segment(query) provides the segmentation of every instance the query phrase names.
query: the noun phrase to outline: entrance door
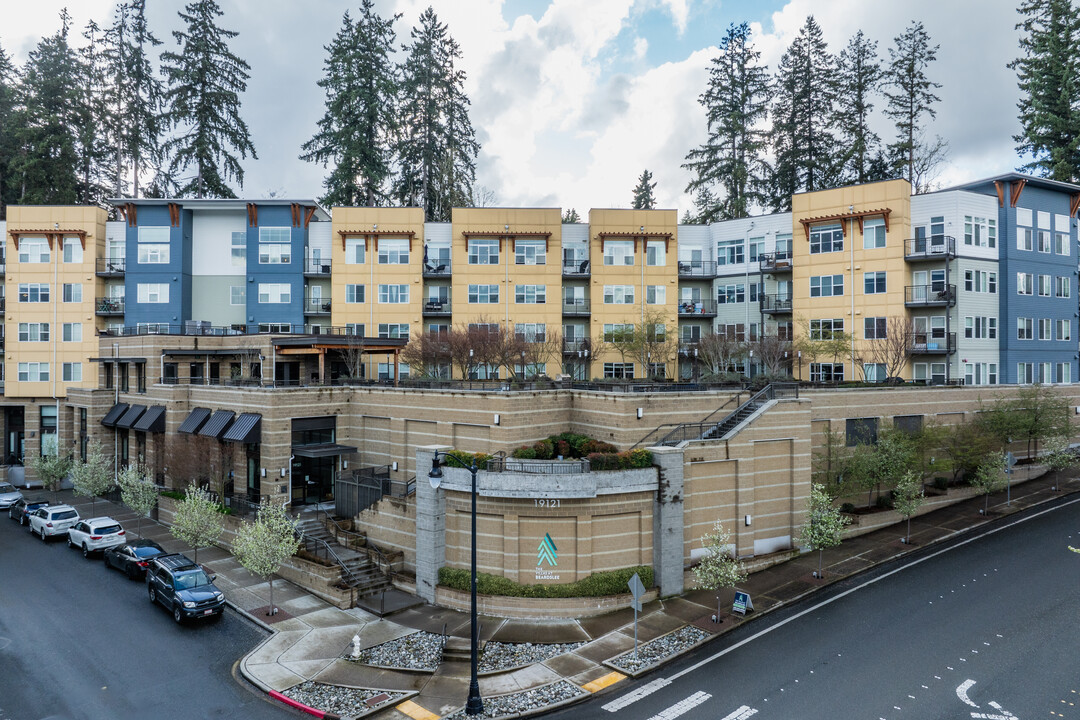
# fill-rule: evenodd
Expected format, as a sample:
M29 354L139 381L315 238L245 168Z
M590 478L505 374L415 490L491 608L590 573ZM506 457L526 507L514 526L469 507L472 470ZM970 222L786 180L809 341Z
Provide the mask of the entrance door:
M293 462L292 477L292 501L293 505L302 504L313 504L333 499L333 479L336 460L334 456L317 458L295 457Z

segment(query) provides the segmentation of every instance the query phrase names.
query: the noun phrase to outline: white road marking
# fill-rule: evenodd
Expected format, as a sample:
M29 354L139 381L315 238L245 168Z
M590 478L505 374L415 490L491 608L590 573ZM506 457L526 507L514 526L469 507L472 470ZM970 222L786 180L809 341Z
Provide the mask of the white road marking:
M722 719L723 720L746 720L758 712L757 710L745 705L743 705Z
M956 693L959 699L966 704L972 707L979 708L979 706L968 698L967 693L972 686L976 684L976 681L968 679L956 688Z
M711 698L711 694L699 691L670 707L653 716L650 720L673 720L688 712L699 705Z
M671 684L671 681L665 678L658 678L602 706L603 709L609 712L615 712Z

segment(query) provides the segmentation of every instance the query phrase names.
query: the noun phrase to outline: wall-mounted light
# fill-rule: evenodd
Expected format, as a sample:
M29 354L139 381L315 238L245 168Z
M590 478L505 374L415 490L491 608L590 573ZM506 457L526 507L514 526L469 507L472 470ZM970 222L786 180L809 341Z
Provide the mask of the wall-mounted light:
M260 476L264 479L267 475L266 469L264 468L263 467L260 471Z
M501 419L500 414L496 413L493 418L493 424L496 425L500 425L500 421Z
M504 230L507 231L509 230L509 225L507 224L505 225L504 226Z
M636 414L638 419L642 419L643 417L643 409L642 407L638 407L636 411Z
M373 230L377 230L377 224L373 224Z
M750 527L752 524L752 515L748 514L744 517L745 526Z
M393 461L391 465L391 467L392 471L398 471L398 463L397 461Z
M284 478L286 475L286 468L281 468L280 471L280 477Z
M348 461L343 459L342 464L343 469L347 469L348 467Z

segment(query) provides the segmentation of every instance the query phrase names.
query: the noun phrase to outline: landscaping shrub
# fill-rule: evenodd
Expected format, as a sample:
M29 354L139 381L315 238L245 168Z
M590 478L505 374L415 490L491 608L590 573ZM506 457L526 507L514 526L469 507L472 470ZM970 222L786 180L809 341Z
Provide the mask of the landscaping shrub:
M464 463L465 467L469 467L474 461L479 469L486 469L486 463L494 457L486 453L471 453L459 450L450 450L447 454L453 456ZM457 463L443 463L448 467L458 467Z
M949 482L948 477L938 476L933 479L933 485L935 489L942 490L947 490L949 486Z
M566 458L572 457L572 449L570 443L565 440L556 440L555 445L555 452L556 456L560 456Z
M844 502L840 507L840 512L847 514L853 514L855 511L855 504L848 502Z
M651 588L654 583L653 569L647 566L638 566L616 570L594 573L579 581L563 584L521 584L503 577L481 573L477 573L477 590L479 594L511 597L540 598L598 597L629 593L627 583L634 573L638 573L645 588ZM439 585L466 592L470 590L470 574L468 570L443 567L439 571Z
M185 495L183 492L170 490L165 490L160 492L160 496L171 498L175 500L182 501L185 499Z
M554 443L549 439L538 441L533 447L537 459L549 460L554 458Z
M520 447L511 452L511 457L518 459L534 459L537 457L535 449L532 447Z

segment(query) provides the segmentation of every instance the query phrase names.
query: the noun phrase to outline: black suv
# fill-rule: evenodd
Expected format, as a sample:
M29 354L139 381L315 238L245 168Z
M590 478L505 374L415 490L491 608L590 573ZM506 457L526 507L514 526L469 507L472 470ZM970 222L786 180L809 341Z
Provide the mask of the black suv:
M225 605L224 594L212 583L216 576L208 575L203 568L182 554L168 554L154 557L145 572L150 602L159 602L172 611L177 624L187 618L218 617L223 613Z

